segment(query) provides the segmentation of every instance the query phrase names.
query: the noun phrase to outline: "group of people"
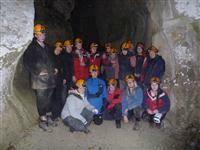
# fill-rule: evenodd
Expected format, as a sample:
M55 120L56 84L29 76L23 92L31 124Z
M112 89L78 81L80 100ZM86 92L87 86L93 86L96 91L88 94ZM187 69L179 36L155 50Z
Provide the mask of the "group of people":
M98 44L94 42L90 44L90 50L86 51L83 47L83 42L81 38L76 38L73 43L70 39L63 42L56 42L53 48L44 42L46 37L45 33L46 31L44 25L38 24L34 26L34 37L24 54L23 59L25 67L29 71L31 76L32 86L36 94L37 100L36 102L39 116L39 127L45 131L49 131L49 126L54 125L57 119L61 117L65 125L69 127L71 132L80 131L85 133L89 132L88 126L93 122L97 125L101 125L104 120L115 120L116 128L121 128L121 119L125 123L134 122L133 129L137 131L140 127L141 118L147 120L153 125L160 127L163 120L170 108L170 101L166 92L161 89L160 84L165 71L165 61L158 53L159 50L153 45L146 51L142 42L138 42L135 47L130 40L123 42L119 51L114 48L111 43L105 43L105 51L98 51Z

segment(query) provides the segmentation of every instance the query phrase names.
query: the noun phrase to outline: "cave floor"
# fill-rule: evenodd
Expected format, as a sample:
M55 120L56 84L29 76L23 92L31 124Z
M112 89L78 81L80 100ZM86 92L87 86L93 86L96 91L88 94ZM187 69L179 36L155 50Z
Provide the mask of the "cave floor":
M19 142L15 144L15 148L18 150L78 150L111 150L109 149L118 150L132 149L137 150L166 150L170 149L173 150L177 144L174 139L174 135L172 134L170 129L165 128L161 129L154 128L150 128L148 122L142 122L141 129L138 131L132 131L132 123L126 124L122 123L122 129L116 129L115 126L114 121L105 121L101 126L97 126L93 124L88 128L92 131L88 134L78 132L70 133L68 127L64 126L60 120L57 127L53 127L53 132L51 133L43 132L37 125L30 129L24 132Z

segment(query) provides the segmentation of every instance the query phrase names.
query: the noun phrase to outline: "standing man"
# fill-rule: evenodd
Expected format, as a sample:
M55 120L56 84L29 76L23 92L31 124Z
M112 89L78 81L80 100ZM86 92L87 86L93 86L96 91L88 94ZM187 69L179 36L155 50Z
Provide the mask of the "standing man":
M48 45L44 42L46 37L45 34L45 27L40 24L36 24L34 28L34 37L31 43L28 47L24 54L23 58L24 64L27 69L30 73L31 75L32 87L35 91L37 100L36 102L39 115L39 127L43 129L45 131L50 131L49 125L53 124L53 122L51 118L51 109L50 107L52 94L56 85L55 82L55 75L56 75L58 71L55 67L53 56L53 54L51 50Z

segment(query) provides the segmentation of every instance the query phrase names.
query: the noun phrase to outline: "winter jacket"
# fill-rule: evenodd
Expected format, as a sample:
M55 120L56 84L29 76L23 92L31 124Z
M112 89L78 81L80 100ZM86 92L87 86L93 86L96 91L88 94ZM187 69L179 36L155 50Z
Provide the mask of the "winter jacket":
M142 82L146 85L149 85L151 77L155 76L160 78L161 80L163 76L165 71L165 62L163 58L161 56L157 55L156 56L156 57L152 59L148 57L146 60L146 63L148 64L146 64L144 69L143 72Z
M143 108L146 110L149 109L152 111L156 110L156 109L160 112L158 113L162 113L163 114L168 112L170 108L170 101L168 96L167 93L162 90L158 93L160 93L158 96L158 100L157 97L154 97L152 96L150 91L148 89L144 94Z
M103 100L107 98L107 94L106 85L104 81L98 78L89 78L86 82L86 87L87 91L86 93L89 103L92 105L100 112L104 102Z
M67 80L66 81L66 84L72 84L72 78L74 74L73 57L74 56L72 51L71 53L64 52L62 57L63 67L63 79Z
M77 90L76 92L70 93L68 97L67 98L66 102L61 113L61 118L64 119L69 116L71 116L82 121L83 123L87 121L86 120L81 114L84 108L88 108L86 109L93 111L94 107L89 104L86 97L83 96L85 95L81 95Z
M122 112L123 116L127 115L125 111L126 109L130 110L139 106L142 106L143 98L143 93L142 89L139 86L135 87L135 89L133 93L129 93L129 91L127 87L123 92L122 103Z
M96 54L90 54L89 61L89 66L93 64L98 66L100 69L101 57L99 53L94 53Z
M117 58L117 55L115 59L111 59L111 57L109 57L107 61L108 65L104 65L104 68L106 79L113 78L118 79L119 69L118 56ZM109 62L111 63L108 63Z
M119 67L119 78L120 80L124 80L125 76L128 74L133 74L135 66L136 60L135 61L135 56L131 56L127 54L127 55L120 54L118 57Z
M87 80L86 79L88 78L89 74L88 66L89 64L88 56L85 50L83 49L79 50L75 50L75 53L73 59L74 71L74 75L76 79L76 80L81 79ZM82 63L80 62L84 63L84 66L80 64ZM79 53L79 54L77 53L78 51Z
M52 51L52 50L46 43L44 48L39 45L35 38L33 40L26 50L23 56L23 62L25 66L25 67L31 74L32 89L43 89L54 88L56 83L55 78L55 66L54 57ZM38 75L42 72L44 72L44 71L48 73L47 75Z
M142 73L142 68L144 63L145 57L144 55L136 55L136 60L135 73L136 75L137 73L138 77L140 77Z
M109 110L113 108L116 104L120 104L122 100L122 93L120 89L116 89L114 93L110 93L108 90L108 94L107 99L108 104L106 109Z

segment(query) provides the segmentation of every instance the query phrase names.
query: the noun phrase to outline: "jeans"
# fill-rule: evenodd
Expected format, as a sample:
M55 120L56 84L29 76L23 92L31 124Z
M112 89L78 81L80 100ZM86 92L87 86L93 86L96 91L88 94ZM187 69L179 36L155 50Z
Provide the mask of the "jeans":
M87 122L86 126L82 121L71 116L66 117L63 121L66 126L70 126L68 127L74 131L79 131L83 132L86 131L88 126L89 126L93 119L93 114L94 116L93 112L92 112L89 110L85 108L84 108L81 114L86 120Z
M121 120L122 114L122 108L121 104L117 104L112 108L110 109L112 110L105 110L103 114L103 118L106 120L114 120L112 119L117 120Z
M51 104L52 96L54 89L55 88L50 88L48 89L36 89L36 95L37 101L36 103L39 115L40 116L44 116L47 114L45 113L51 112Z

